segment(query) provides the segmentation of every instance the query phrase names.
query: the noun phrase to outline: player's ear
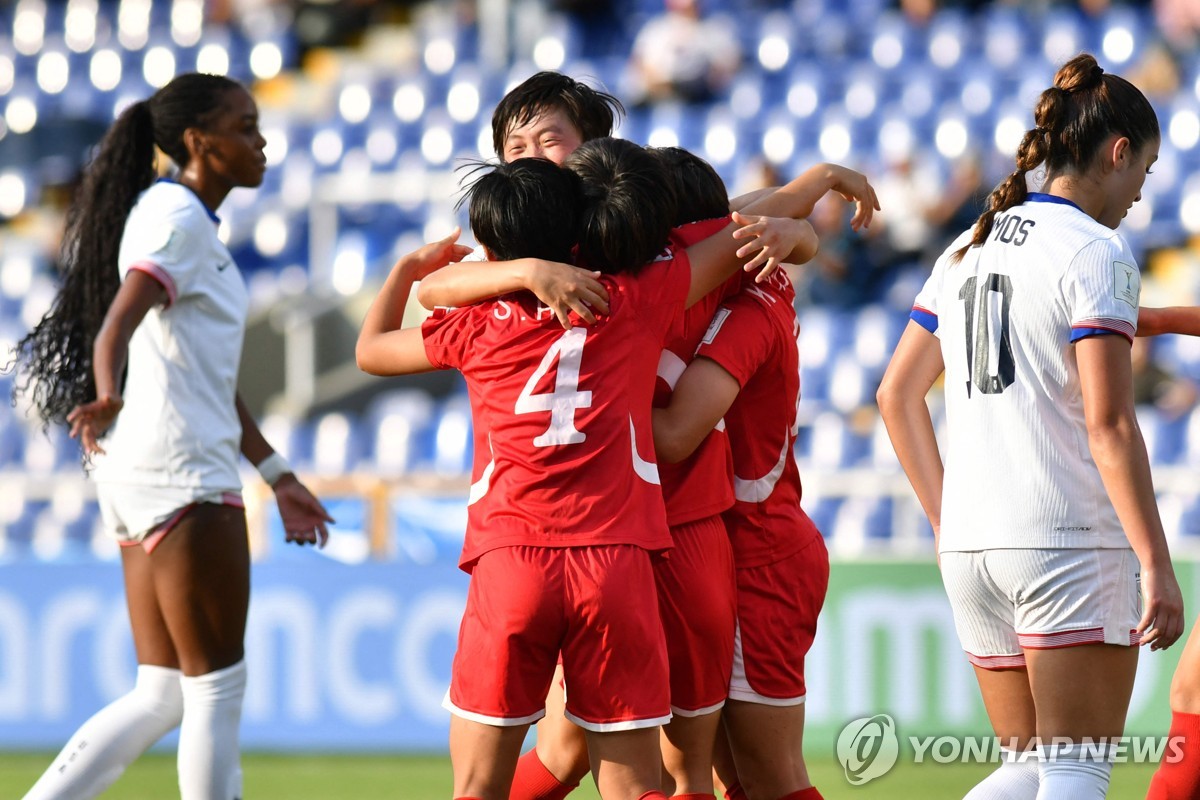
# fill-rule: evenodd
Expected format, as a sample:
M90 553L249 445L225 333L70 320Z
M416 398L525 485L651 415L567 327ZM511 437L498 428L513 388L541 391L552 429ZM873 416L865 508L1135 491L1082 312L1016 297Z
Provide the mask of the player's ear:
M1118 136L1112 143L1105 155L1106 167L1115 170L1120 170L1130 165L1132 157L1132 146L1128 137L1122 136Z

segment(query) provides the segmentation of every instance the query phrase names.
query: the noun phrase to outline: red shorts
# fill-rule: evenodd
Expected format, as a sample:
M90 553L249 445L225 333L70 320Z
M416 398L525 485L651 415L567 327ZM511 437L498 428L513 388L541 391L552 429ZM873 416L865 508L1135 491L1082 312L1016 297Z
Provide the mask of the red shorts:
M811 543L793 555L772 564L736 570L738 627L735 643L734 665L729 694L730 699L779 706L797 705L805 699L804 659L814 640L818 616L823 604L828 585L829 559L823 539L816 535Z
M660 621L650 557L646 550L631 544L564 548L513 546L484 552L473 570L445 707L458 716L491 725L510 726L532 723L544 715L546 698L560 650L567 689L566 716L584 729L600 732L655 727L671 719L666 650Z
M733 556L728 536L720 514L670 528L674 546L668 558L658 560L654 565L659 604L666 640L670 673L670 696L672 713L692 717L710 713L722 707L727 696L732 668L736 610Z

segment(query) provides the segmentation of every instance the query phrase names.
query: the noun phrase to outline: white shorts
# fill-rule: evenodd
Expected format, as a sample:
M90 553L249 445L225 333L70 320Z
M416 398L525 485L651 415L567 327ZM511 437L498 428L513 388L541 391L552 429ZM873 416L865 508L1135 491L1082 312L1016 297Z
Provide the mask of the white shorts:
M240 505L240 490L169 487L151 487L125 484L97 483L98 503L105 530L121 543L141 543L148 535L173 518L179 511L197 503Z
M1132 549L1008 549L967 552L944 552L940 558L941 575L949 597L960 642L971 663L989 669L1025 667L1025 650L1058 648L1089 644L1136 645L1141 637L1135 631L1141 615L1140 565Z

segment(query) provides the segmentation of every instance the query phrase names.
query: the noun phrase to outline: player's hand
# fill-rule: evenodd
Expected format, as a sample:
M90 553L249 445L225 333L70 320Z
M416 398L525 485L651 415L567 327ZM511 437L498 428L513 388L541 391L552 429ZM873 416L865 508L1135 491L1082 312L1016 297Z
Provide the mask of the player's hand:
M460 261L472 252L471 248L456 242L462 230L456 226L451 233L439 240L426 244L403 257L397 262L396 267L407 264L414 280L419 280L450 263Z
M123 398L106 396L75 407L67 416L66 420L70 427L69 432L70 437L79 439L87 455L101 454L105 453L104 449L98 444L98 440L112 424L123 407Z
M1142 568L1141 574L1144 611L1136 630L1141 634L1141 646L1149 645L1151 650L1162 650L1171 646L1182 636L1185 626L1183 599L1172 568L1168 563L1164 568Z
M335 522L320 502L304 485L300 483L294 474L289 472L285 474L274 484L273 488L285 531L285 540L290 543L304 544L313 544L323 549L328 539L327 523Z
M738 259L753 256L743 267L746 272L759 271L755 278L756 283L763 283L784 263L789 263L788 258L796 250L815 253L817 245L817 237L811 225L805 220L748 215L733 211L732 218L740 227L731 234L736 239L751 239L736 252Z
M831 164L833 183L830 189L840 194L845 200L856 203L856 210L851 222L852 229L856 231L865 228L869 228L874 212L881 209L875 190L865 175L843 166Z
M574 326L570 319L570 312L574 311L586 324L593 324L596 320L596 313L604 314L609 311L607 290L598 279L601 273L587 270L565 264L538 259L532 263L527 281L528 289L535 294L542 303L552 310L562 327L569 330Z

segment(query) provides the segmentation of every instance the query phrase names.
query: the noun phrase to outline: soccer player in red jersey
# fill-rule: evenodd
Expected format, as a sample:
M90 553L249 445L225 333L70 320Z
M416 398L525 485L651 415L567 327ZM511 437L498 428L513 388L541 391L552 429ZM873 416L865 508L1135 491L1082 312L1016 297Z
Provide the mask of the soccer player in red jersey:
M728 692L733 640L733 590L728 540L718 514L733 504L732 475L726 438L718 425L684 464L662 466L662 485L675 549L669 558L655 563L655 574L670 658L672 722L664 729L663 761L677 797L712 794L711 758L720 709ZM550 693L546 717L539 721L537 747L522 757L519 772L534 778L514 785L512 798L551 800L564 797L586 773L589 764L581 732L562 714L560 694ZM652 151L666 163L679 201L678 223L672 239L681 245L701 240L727 225L729 202L719 177L706 162L678 148ZM736 276L689 308L672 332L659 363L654 405L665 405L672 385L689 362L716 307L738 289ZM828 190L839 189L862 201L859 220L867 219L874 208L873 191L863 177L848 170L824 166L811 170L790 188L803 187L804 202L798 207L808 209ZM442 303L477 299L487 292L522 286L510 273L491 274L473 267L472 281L446 281L448 274L463 274L463 267L450 267L422 286L423 294L437 296ZM745 248L762 254L747 266L755 267L780 253L797 263L811 258L813 240L794 236L786 241L805 241L794 253L790 244L783 247L759 226L755 242ZM774 220L775 231L792 220ZM719 591L727 580L730 592Z
M812 642L828 579L828 558L820 533L800 508L800 478L792 455L799 388L798 326L793 308L794 292L784 272L772 270L764 281L746 284L717 310L696 351L696 358L679 377L669 405L654 411L655 446L661 461L672 462L688 458L723 420L732 448L736 502L724 515L733 550L736 573L738 619L733 674L723 717L735 764L718 762L718 772L733 796L813 800L819 796L808 777L801 753L804 696L803 658ZM865 178L842 168L821 165L810 171L814 185L845 193ZM871 198L866 210L861 202L854 226L867 224L876 205L869 185L855 196ZM756 220L739 235L761 237L767 235L765 220ZM744 789L736 776L744 776Z
M664 202L662 167L637 146L616 139L585 144L570 160L588 196L578 247L580 260L604 272L610 312L593 327L562 331L549 311L518 295L436 315L420 332L399 330L399 313L412 282L455 255L444 240L439 258L423 263L401 261L369 312L359 343L360 366L378 375L456 365L487 390L473 393L490 434L491 462L472 491L469 530L462 563L473 575L449 700L455 711L451 740L456 796L506 797L526 726L541 715L554 661L560 648L571 692L566 704L569 718L587 728L591 761L603 797L634 796L658 784L659 762L654 729L669 713L661 622L644 610L656 604L648 552L670 546L647 427L655 370L667 328L683 307L705 295L737 267L736 239L716 235L686 250L661 251L667 228L657 224ZM548 227L546 214L510 213L507 219L536 238L565 228L560 219L569 203L550 205L556 224ZM803 205L805 194L796 187L786 187L762 203L764 211L787 213ZM496 257L505 258L505 242L488 242L473 218L476 236ZM483 182L472 189L471 212L489 205L478 201ZM479 653L486 654L489 669L477 669ZM511 213L512 200L490 207Z

